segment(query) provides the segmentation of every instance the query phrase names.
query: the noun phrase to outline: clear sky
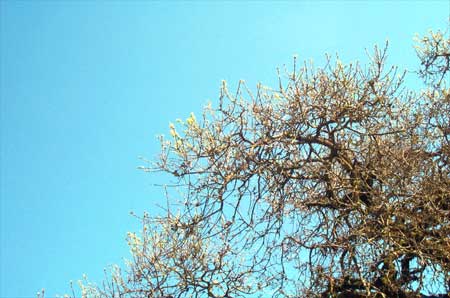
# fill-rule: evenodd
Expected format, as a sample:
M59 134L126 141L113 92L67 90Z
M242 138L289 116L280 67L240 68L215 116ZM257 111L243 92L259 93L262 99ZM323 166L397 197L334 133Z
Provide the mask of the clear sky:
M1 0L1 87L1 246L0 298L35 297L37 291L45 287L48 297L68 292L70 280L79 280L85 272L93 281L101 281L104 266L115 263L123 264L123 258L130 257L125 241L126 231L136 231L138 223L128 213L156 212L155 204L164 198L162 190L152 184L165 182L163 177L144 173L136 169L141 163L139 156L155 158L160 147L155 135L168 132L168 122L181 118L187 118L191 111L199 113L208 100L216 102L222 78L235 86L239 79L245 79L252 88L259 82L273 86L277 80L276 67L292 64L292 56L297 53L300 60L313 58L320 65L325 53L339 53L344 62L359 59L365 62L365 49L390 40L389 62L413 69L417 61L412 47L414 33L424 33L431 28L446 28L450 7L449 1L420 1L288 2L222 2L68 1L13 1Z

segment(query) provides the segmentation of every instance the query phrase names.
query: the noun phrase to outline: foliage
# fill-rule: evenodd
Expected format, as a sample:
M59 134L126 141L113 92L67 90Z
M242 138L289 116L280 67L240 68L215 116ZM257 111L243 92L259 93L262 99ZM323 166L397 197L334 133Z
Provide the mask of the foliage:
M450 91L448 85L450 42L441 32L420 39L417 51L422 67L419 73L425 83L423 92L415 92L404 87L404 74L395 67L386 67L386 49L375 48L369 67L348 64L329 58L325 67L316 69L311 65L294 63L293 71L280 78L278 88L272 89L259 85L255 93L250 92L244 82L240 82L236 92L231 94L224 81L218 107L207 106L200 120L193 114L186 120L170 125L170 137L161 139L162 148L160 158L148 171L162 171L173 176L182 199L168 202L166 214L160 217L141 216L143 226L140 236L130 232L128 239L133 258L129 263L125 275L116 267L102 287L82 283L83 297L391 297L447 297L450 290Z

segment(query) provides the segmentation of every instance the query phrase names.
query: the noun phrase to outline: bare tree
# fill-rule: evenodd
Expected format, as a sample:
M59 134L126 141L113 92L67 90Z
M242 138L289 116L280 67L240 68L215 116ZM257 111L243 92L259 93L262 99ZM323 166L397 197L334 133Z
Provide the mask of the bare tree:
M82 282L83 297L322 297L449 297L450 287L450 90L448 86L450 41L439 31L419 40L417 50L422 66L419 74L424 80L424 91L414 91L403 86L404 74L395 67L386 67L386 49L376 48L367 68L356 64L343 65L338 59L329 59L325 67L317 69L306 63L300 66L294 59L293 71L280 74L279 87L272 89L259 85L256 92L251 92L244 82L240 82L236 92L230 93L224 81L218 107L207 106L199 120L193 115L170 126L170 139L161 138L161 158L147 171L162 171L174 177L180 199L169 200L166 213L159 217L142 216L142 232L128 235L133 258L123 274L117 266L101 287Z

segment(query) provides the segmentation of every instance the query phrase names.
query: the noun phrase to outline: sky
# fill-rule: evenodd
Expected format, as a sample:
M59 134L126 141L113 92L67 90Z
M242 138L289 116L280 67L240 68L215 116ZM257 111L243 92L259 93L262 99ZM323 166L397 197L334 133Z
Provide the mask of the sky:
M450 10L448 1L356 1L228 2L170 1L166 2L134 1L16 1L1 0L0 5L0 37L1 163L0 207L0 298L21 298L36 297L36 293L44 288L48 298L69 292L69 282L79 280L85 272L91 281L101 282L105 266L122 263L131 256L125 240L127 231L138 231L139 222L128 213L160 212L157 204L164 201L163 189L155 185L165 183L166 177L137 170L143 163L139 157L155 160L159 151L158 134L168 134L168 123L178 118L187 118L191 111L198 114L208 101L217 102L222 79L227 80L232 89L243 78L254 91L257 82L276 87L278 67L292 66L294 54L301 60L313 59L318 67L324 62L324 53L337 54L345 62L360 60L366 62L366 48L370 52L374 44L384 45L387 39L390 43L388 62L412 70L416 69L417 61L413 47L415 33L423 34L432 28L446 28Z

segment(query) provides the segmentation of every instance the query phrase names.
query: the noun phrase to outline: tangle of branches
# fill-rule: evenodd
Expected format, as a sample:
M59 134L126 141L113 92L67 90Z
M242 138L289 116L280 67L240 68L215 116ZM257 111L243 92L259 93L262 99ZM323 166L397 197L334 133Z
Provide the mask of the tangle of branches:
M207 106L202 116L191 116L170 126L170 138L161 138L161 158L147 171L162 171L173 176L180 199L169 200L166 212L159 217L141 216L142 232L127 235L133 256L124 273L116 266L101 287L82 282L83 297L156 297L212 297L216 298L247 297L450 297L450 90L448 85L450 56L450 42L439 30L419 40L417 51L422 66L418 74L424 81L423 90L414 91L404 86L404 73L386 65L386 49L376 48L366 67L355 64L345 65L333 58L321 69L294 60L293 70L280 75L278 88L259 87L252 93L242 81L233 93L223 84L217 107Z

